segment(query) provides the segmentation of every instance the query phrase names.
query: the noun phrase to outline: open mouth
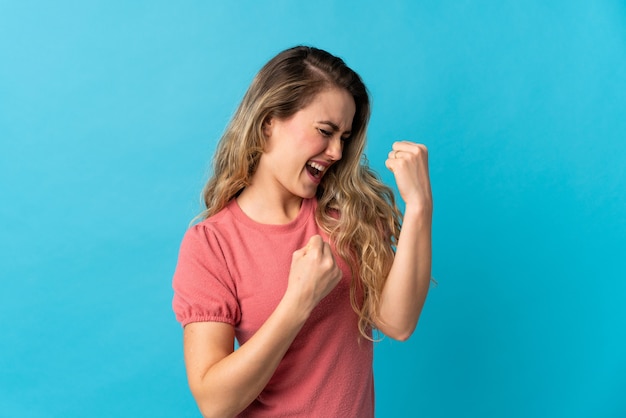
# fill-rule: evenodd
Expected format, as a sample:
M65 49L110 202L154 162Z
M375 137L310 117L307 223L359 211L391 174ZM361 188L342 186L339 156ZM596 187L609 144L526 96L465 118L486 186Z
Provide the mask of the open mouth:
M322 165L315 162L310 161L306 163L306 167L307 171L316 179L321 179L321 178L326 167Z

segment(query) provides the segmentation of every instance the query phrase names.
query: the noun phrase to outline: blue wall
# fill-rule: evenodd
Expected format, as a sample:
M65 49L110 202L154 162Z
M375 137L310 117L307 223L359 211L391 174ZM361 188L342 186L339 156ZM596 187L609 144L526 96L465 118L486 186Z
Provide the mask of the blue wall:
M620 1L476 1L316 2L140 1L43 2L0 1L0 372L0 415L10 417L199 417L186 385L181 347L181 331L170 310L171 282L181 235L200 207L198 199L215 143L255 72L276 52L299 43L312 44L340 55L361 74L372 92L374 105L367 156L391 185L383 160L393 140L410 139L428 144L435 201L433 274L440 284L431 291L417 332L407 344L385 340L375 349L378 417L626 417L626 116L626 6Z

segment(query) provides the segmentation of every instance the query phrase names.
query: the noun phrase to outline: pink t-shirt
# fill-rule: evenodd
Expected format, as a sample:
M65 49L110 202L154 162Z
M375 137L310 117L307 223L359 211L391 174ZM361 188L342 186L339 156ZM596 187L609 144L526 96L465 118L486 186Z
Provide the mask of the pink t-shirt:
M286 291L293 252L305 246L312 235L319 234L327 241L327 237L317 226L314 215L317 203L315 199L304 200L298 217L288 224L280 225L259 224L245 215L234 198L221 212L189 229L183 239L173 283L174 291L173 306L177 319L183 326L191 322L216 321L234 325L238 342L242 345L256 332L274 310ZM373 351L372 343L361 337L357 327L358 319L350 304L350 271L345 263L335 256L344 276L337 286L314 310L287 352L270 381L255 401L238 416L243 417L374 417L374 391L372 365Z

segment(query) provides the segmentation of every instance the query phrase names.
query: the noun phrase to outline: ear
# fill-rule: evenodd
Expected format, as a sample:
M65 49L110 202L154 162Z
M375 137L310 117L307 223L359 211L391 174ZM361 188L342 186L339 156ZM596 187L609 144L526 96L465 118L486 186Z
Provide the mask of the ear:
M267 117L264 121L262 125L263 133L264 134L267 139L271 136L273 125L273 118L271 117Z

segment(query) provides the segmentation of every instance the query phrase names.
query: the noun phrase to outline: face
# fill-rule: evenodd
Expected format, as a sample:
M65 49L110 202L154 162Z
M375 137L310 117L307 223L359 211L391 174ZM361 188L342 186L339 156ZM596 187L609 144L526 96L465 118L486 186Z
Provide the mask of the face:
M286 120L273 119L268 121L263 129L267 139L266 151L262 154L252 182L253 186L269 187L286 197L313 198L326 171L341 159L344 142L350 137L355 108L354 99L345 89L329 88L316 95L310 104Z

